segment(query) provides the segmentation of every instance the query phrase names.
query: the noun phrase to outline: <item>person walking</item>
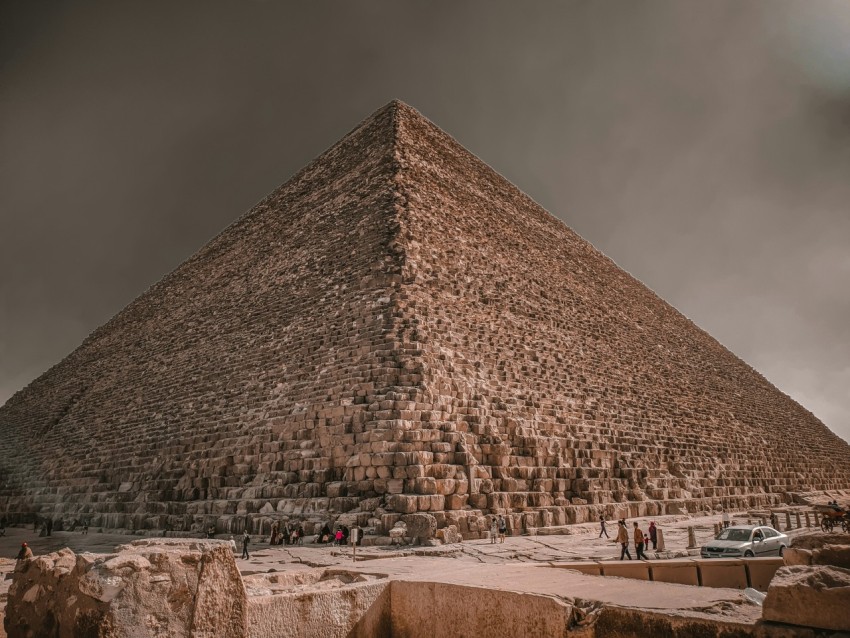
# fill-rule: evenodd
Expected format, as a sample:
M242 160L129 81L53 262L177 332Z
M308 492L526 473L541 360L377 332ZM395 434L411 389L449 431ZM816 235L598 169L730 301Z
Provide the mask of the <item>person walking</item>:
M250 542L250 536L247 530L244 531L242 542L242 559L246 559L246 560L250 558L249 553L248 547Z
M722 524L724 529L729 527L730 525L730 517L728 511L724 508L722 511Z
M639 560L642 558L647 559L646 555L644 553L644 543L645 537L643 531L640 529L637 520L633 524L634 529L633 533L634 541L636 549L636 559Z
M620 560L623 560L626 555L630 561L632 559L629 550L629 539L627 530L624 521L618 521L618 529L616 541L621 544L621 553Z
M649 537L652 544L652 549L657 551L657 543L658 529L654 521L652 521L649 526Z
M605 515L600 515L600 531L599 538L601 538L604 534L606 538L610 538L608 532L607 533L606 522L604 516Z
M499 514L498 521L498 531L499 535L500 543L504 543L506 534L506 522L503 516Z

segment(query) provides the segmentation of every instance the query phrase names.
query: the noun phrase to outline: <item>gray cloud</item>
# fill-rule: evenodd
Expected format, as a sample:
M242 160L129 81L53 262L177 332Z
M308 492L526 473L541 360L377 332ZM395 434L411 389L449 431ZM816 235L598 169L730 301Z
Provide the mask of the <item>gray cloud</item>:
M821 418L844 439L850 439L850 294L850 7L842 2L590 2L316 3L230 2L178 3L5 3L0 25L0 402L72 350L88 334L378 106L397 96L416 107Z

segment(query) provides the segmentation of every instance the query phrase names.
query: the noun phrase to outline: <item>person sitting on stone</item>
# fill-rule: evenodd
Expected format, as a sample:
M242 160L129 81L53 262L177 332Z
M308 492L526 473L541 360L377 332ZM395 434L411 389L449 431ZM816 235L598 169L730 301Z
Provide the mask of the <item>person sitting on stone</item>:
M330 542L331 538L331 531L327 523L322 528L319 537L318 543L326 543Z
M33 553L31 549L26 542L23 542L20 550L15 559L19 561L28 559L33 558Z

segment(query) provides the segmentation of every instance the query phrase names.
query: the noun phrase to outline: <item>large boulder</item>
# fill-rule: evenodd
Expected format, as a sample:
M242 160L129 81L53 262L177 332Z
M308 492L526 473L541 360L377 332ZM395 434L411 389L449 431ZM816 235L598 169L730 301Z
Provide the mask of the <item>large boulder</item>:
M194 638L243 638L247 633L247 596L228 541L200 541L177 539L140 540L118 548L117 553L105 555L86 554L76 555L69 549L19 563L9 593L5 626L9 638L48 636L60 638L94 637L101 638L150 638L162 636Z
M850 543L850 535L840 532L826 533L819 531L810 531L792 537L792 547L802 549L813 550L818 549L828 544L833 545L840 545Z
M434 538L437 530L437 523L436 519L433 515L424 513L417 513L402 516L402 520L405 524L407 529L407 536L411 538L415 538L421 541L429 540Z
M814 550L812 558L812 564L821 565L830 565L850 569L850 545L846 544L838 545L827 544L816 550Z
M763 606L763 616L764 620L837 631L850 631L850 570L838 567L797 565L780 567L771 581Z

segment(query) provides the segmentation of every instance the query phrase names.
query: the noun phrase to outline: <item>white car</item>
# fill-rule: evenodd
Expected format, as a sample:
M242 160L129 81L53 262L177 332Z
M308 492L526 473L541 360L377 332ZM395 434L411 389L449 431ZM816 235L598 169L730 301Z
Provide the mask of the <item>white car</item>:
M735 526L724 529L712 540L701 548L701 558L728 558L766 556L775 555L782 556L786 547L791 546L790 537L770 527L750 525L746 526Z

